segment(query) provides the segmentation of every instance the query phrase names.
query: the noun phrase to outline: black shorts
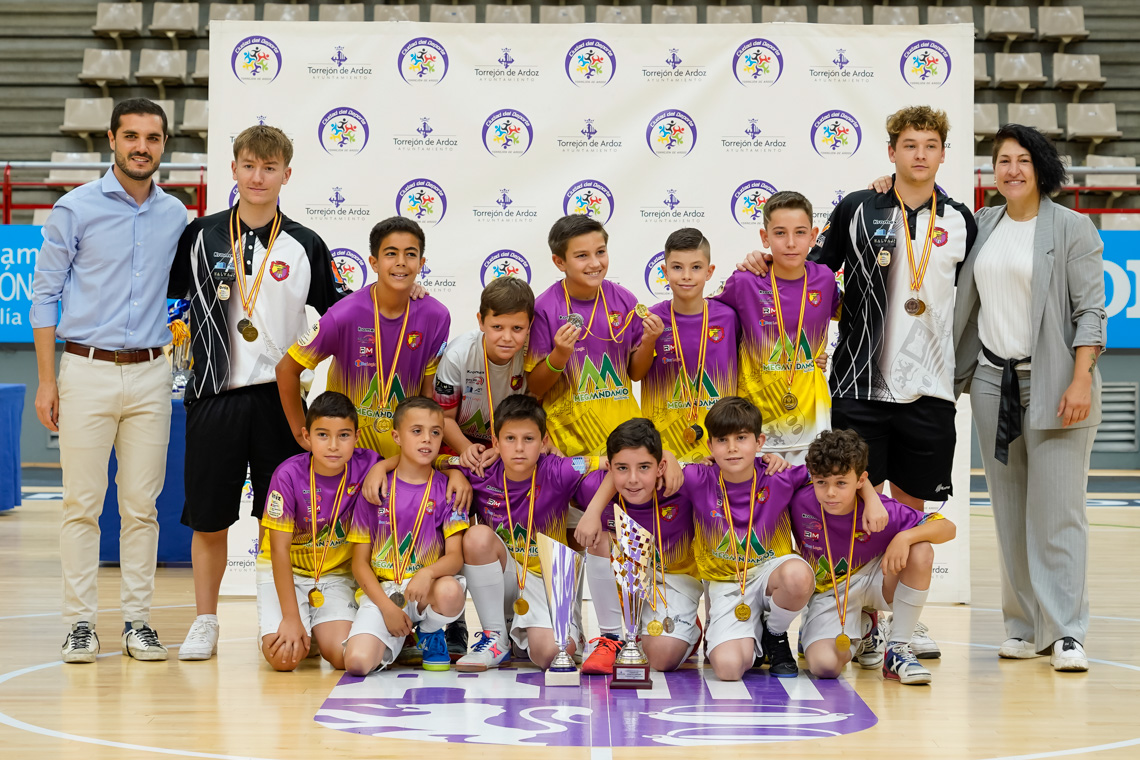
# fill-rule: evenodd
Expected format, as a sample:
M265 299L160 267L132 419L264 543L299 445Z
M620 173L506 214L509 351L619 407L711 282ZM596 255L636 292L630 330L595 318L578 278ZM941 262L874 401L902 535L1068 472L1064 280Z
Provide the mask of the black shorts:
M260 520L268 493L271 478L278 465L286 459L303 451L294 438L282 408L276 383L267 383L224 392L218 395L186 402L185 502L181 522L198 532L215 532L226 529L239 520L241 496L248 465L253 492L252 515Z
M955 405L947 400L930 397L921 397L914 402L903 403L835 398L832 407L832 429L853 429L867 442L870 452L868 470L871 481L876 486L885 481L890 481L912 496L930 501L946 501L952 494L951 476L956 440Z

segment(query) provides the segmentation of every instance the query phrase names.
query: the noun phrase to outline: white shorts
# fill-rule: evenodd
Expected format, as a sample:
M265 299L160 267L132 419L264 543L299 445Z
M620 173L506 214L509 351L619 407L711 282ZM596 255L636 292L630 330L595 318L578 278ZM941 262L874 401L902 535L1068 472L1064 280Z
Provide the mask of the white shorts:
M735 615L735 609L742 601L739 583L735 581L711 581L708 585L710 604L709 620L705 635L709 653L720 644L730 640L753 638L755 645L755 656L761 656L762 613L771 609L771 598L766 592L769 580L774 571L784 563L798 561L807 564L798 554L787 554L772 559L759 566L750 569L746 582L743 601L751 607L751 615L747 621L739 621Z
M865 607L888 612L892 608L883 597L882 588L884 577L880 557L859 568L851 577L851 585L848 593L846 618L842 630L855 642L862 637L861 610ZM841 630L838 606L842 604L846 584L842 579L838 586L839 605L832 590L813 594L808 605L801 628L800 641L805 650L816 641L835 638Z
M324 603L319 607L312 607L308 600L308 593L314 586L314 578L293 573L294 587L301 619L307 635L311 636L313 627L326 622L339 621L354 621L357 611L357 604L354 597L356 585L351 575L333 574L322 575L319 588L324 596ZM283 620L280 602L271 572L259 570L257 574L257 604L260 638L277 632Z
M703 583L690 575L667 573L663 576L668 605L668 616L674 620L674 629L672 633L663 632L660 636L680 639L691 645L696 643L700 635L700 630L697 624L698 607L703 591ZM656 610L651 609L647 600L642 606L640 633L643 638L648 636L647 625L654 620L663 621L666 616L666 608L658 598ZM658 574L658 584L663 581Z
M503 573L504 595L504 613L507 619L510 638L521 649L529 651L527 628L552 628L550 611L542 578L528 572L524 589L520 593L516 571L518 565L508 549L506 567ZM570 625L570 641L580 642L581 614L582 599L581 592L581 585L583 578L579 577L578 588L579 592L574 603ZM521 615L514 612L513 604L521 596L529 605L527 612Z
M380 610L367 594L362 594L358 611L349 634L349 639L361 634L369 634L379 639L386 646L379 669L385 668L394 662L403 647L405 637L392 635L388 630ZM409 603L404 609L414 627L424 620L426 609L423 613L417 609L418 605ZM404 591L410 579L406 579L398 584L389 580L381 582L384 593L389 596L398 589ZM466 594L466 578L461 575L453 576L458 583ZM461 612L444 620L449 622L457 620Z

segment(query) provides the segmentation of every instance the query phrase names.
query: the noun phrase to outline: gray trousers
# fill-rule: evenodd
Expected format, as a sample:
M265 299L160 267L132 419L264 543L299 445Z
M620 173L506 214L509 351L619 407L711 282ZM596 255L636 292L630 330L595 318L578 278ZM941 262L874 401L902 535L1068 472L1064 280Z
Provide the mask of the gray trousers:
M1089 619L1087 572L1088 555L1087 482L1095 426L1072 429L1036 430L1029 427L1030 370L1019 370L1023 426L1023 435L1009 445L1009 463L1005 466L993 458L1000 399L1001 369L978 364L971 386L972 413L978 434L988 487L991 495L1000 556L1002 608L1007 636L1032 642L1038 652L1045 652L1056 640L1069 636L1084 643Z

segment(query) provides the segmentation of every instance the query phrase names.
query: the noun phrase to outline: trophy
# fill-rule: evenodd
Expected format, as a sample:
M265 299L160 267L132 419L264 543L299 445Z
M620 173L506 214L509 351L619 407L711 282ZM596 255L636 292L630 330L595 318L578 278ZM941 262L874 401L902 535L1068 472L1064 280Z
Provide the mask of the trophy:
M623 613L625 644L616 657L610 684L610 689L651 689L648 660L637 641L643 602L649 589L649 573L653 572L653 539L651 534L632 519L624 509L615 504L614 508L616 540L611 546L612 563Z
M545 686L580 686L580 674L573 659L566 651L570 643L570 626L576 597L581 556L569 547L542 533L537 533L537 548L543 583L550 611L553 634L558 653L545 673Z
M169 357L171 362L172 380L172 397L178 399L184 398L186 389L192 378L192 372L190 368L191 358L190 331L187 324L189 307L189 302L185 300L180 300L168 307L168 325L172 334L172 342Z

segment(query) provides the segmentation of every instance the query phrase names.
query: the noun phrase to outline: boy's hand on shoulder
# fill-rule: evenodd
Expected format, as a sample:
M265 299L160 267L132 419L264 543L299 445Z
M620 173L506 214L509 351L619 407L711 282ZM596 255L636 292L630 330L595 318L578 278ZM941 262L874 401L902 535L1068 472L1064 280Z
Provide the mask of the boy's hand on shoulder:
M584 547L591 547L595 545L603 532L601 523L600 516L596 515L592 515L587 512L580 520L574 532L574 537L577 542Z
M662 490L664 497L670 497L676 494L684 484L684 477L682 469L679 462L671 451L664 451L662 461L665 465L665 469L662 477L658 479L658 489Z
M476 443L471 443L459 456L459 465L474 472L477 476L482 476L481 465L481 457L487 447L482 444Z
M646 317L642 320L643 332L643 342L653 342L664 333L664 323L661 317L651 312L648 317Z
M816 357L815 362L816 366L822 371L827 371L828 354L826 352L822 352Z
M783 457L778 454L769 452L762 454L761 459L767 466L765 474L770 475L778 473L788 469L791 465Z
M544 439L541 454L546 455L552 455L561 458L565 458L566 455L556 446L553 444L548 435ZM495 452L496 458L498 457L497 449Z
M388 491L388 480L386 476L390 470L386 464L387 460L383 460L370 468L360 488L364 497L370 504L379 505L382 497L387 499Z
M412 631L412 626L410 618L404 610L389 602L380 609L387 629L394 637L408 636ZM414 603L410 595L411 583L405 592L405 596L409 603Z
M879 193L887 193L893 186L893 177L890 175L884 175L875 179L869 184L868 189L872 189Z
M864 531L868 533L875 533L880 532L886 528L889 522L889 514L880 500L876 499L874 501L865 501L862 523Z
M747 271L760 276L767 275L772 257L770 253L758 250L754 250L745 257L743 262L737 264L736 271Z
M449 503L453 504L457 511L461 511L465 514L470 508L473 494L473 490L469 482L459 469L449 469L446 474L448 478L447 499Z
M430 294L420 283L414 283L410 293L410 300L420 300Z
M404 592L406 599L409 604L417 604L420 610L426 609L433 580L431 573L426 568L422 568L416 572L408 582Z
M885 572L896 575L905 569L909 555L910 543L903 532L893 538L883 555L882 567Z
M498 449L494 447L488 447L481 454L474 473L481 478L485 475L485 469L500 458L500 454Z
M311 452L311 446L308 440L304 436L301 429L299 428L292 431L295 440L299 446L307 452Z

